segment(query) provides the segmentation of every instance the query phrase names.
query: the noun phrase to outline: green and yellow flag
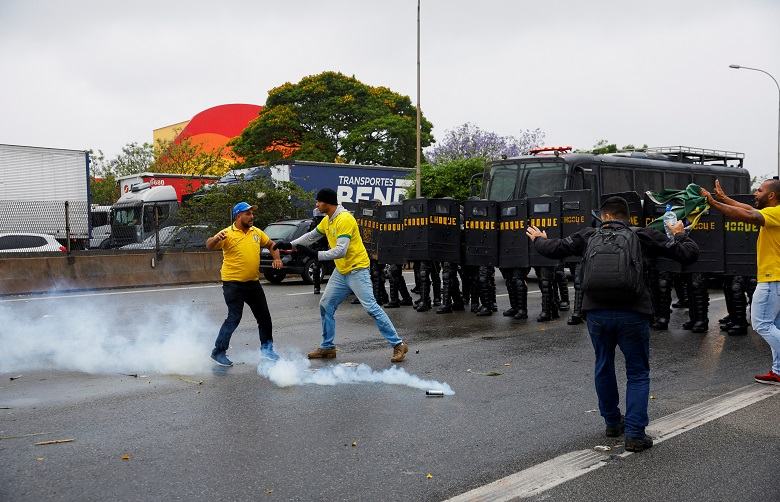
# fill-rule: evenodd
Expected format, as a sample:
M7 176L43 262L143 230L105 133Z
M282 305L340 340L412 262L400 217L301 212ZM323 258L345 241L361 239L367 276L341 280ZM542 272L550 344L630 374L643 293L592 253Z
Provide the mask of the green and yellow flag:
M670 203L672 211L676 214L679 222L686 218L690 223L685 227L693 227L704 213L710 208L706 197L701 196L701 187L693 183L688 185L685 190L674 190L666 189L658 192L648 191L648 197L655 203L664 205ZM647 226L653 227L660 231L664 231L664 227L663 216L659 216Z

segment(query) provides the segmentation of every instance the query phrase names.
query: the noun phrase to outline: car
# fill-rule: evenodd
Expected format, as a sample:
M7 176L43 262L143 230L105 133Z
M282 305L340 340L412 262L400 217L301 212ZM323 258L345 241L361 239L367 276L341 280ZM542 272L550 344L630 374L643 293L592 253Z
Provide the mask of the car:
M281 283L287 275L300 275L305 284L312 284L315 264L313 260L294 250L280 250L283 268L279 270L272 268L272 258L268 249L264 248L261 251L261 258L260 271L270 283ZM309 231L313 220L309 218L278 221L270 224L264 230L271 240L276 241L284 240L289 242L303 235ZM323 276L327 274L328 267L323 267Z
M89 249L108 249L110 240L111 228L111 224L107 225L103 225L92 228L92 236L89 242Z
M29 233L0 233L0 252L12 252L16 253L37 252L66 252L67 248L63 246L52 236L47 234Z
M211 236L206 225L195 225L191 226L170 226L159 229L159 248L164 251L205 251L205 246L206 240ZM156 236L152 235L140 243L127 244L119 249L134 250L148 250L157 248Z

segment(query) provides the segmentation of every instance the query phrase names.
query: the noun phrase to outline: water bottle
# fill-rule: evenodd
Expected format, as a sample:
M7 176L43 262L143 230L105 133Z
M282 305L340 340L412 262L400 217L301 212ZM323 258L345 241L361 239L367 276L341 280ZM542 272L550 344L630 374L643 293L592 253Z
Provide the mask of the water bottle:
M666 204L666 211L663 216L664 228L668 237L671 241L673 239L673 235L669 229L667 224L675 225L678 221L675 213L671 209L671 204Z

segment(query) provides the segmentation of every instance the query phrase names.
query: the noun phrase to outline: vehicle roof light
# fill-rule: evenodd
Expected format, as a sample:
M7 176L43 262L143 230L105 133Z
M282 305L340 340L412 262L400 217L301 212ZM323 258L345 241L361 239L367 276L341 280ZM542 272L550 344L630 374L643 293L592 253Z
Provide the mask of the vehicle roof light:
M529 153L533 155L544 152L553 152L556 156L562 153L573 150L572 146L552 146L550 147L539 147L530 149Z

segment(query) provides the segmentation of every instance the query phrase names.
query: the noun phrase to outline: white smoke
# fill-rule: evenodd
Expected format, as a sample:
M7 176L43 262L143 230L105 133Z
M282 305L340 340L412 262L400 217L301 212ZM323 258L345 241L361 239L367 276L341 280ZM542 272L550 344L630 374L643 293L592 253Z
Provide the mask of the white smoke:
M440 390L446 395L456 394L447 383L442 383L432 380L426 380L410 374L403 369L395 366L381 371L375 371L365 364L360 364L356 366L342 364L329 366L314 371L310 369L312 363L301 355L291 358L284 358L274 362L267 360L261 360L257 370L258 374L266 378L279 387L300 386L312 384L319 385L330 385L368 383L377 383L401 385L423 390Z
M0 306L0 372L40 369L67 370L88 373L121 373L134 374L145 372L164 374L193 374L208 371L212 364L209 356L219 323L211 319L204 319L202 314L190 306L161 308L151 305L145 311L149 315L141 316L130 324L125 320L121 326L117 320L100 311L83 298L69 300L66 307L42 309L42 313L30 319L28 309L12 309L13 303Z

